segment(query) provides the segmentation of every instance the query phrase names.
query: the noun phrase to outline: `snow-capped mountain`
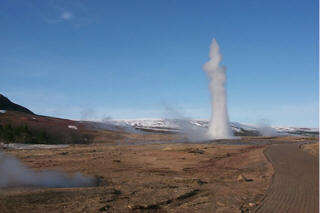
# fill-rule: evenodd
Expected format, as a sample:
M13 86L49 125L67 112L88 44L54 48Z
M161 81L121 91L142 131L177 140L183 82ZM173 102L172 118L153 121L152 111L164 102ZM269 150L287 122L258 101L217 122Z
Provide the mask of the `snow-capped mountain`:
M119 128L130 128L138 130L147 131L172 132L180 132L184 130L188 130L195 129L204 130L208 128L209 122L208 120L192 120L170 119L136 119L134 120L111 120L104 124L107 126L110 125L115 126ZM286 127L272 127L265 125L257 125L243 124L236 122L231 122L230 124L233 131L235 135L264 135L268 136L280 134L283 135L299 135L310 136L319 134L319 128Z

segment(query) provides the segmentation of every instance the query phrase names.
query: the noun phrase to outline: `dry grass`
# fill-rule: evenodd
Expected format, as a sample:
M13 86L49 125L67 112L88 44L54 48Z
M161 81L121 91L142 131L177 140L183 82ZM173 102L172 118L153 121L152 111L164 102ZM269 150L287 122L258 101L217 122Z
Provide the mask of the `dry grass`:
M234 146L195 144L193 145L181 144L141 145L137 146L97 144L89 145L74 145L68 148L51 150L17 150L7 151L12 155L16 156L26 164L36 170L59 169L68 173L79 172L88 175L100 177L101 183L96 187L64 189L26 188L5 189L0 191L0 208L2 212L129 212L239 212L241 208L247 208L249 202L257 202L263 195L268 186L272 172L272 168L264 156L262 146ZM254 181L237 181L238 175L242 175Z
M311 143L309 144L304 144L303 146L303 150L304 150L313 155L317 157L319 157L319 143Z

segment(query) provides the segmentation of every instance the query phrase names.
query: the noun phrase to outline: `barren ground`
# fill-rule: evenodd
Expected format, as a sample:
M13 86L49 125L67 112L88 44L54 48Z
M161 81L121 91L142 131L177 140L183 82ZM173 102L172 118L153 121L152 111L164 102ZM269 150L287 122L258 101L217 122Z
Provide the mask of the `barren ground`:
M303 145L303 150L306 151L312 155L316 156L314 157L319 157L319 143L310 143L312 144L307 144Z
M287 145L279 151L273 149L276 145L265 145L269 141L282 144L284 139L264 138L247 138L243 141L257 141L256 145L179 144L169 144L170 136L152 135L146 139L168 141L168 144L156 144L130 145L130 142L122 143L97 143L86 145L72 145L66 148L45 150L38 149L30 150L5 150L9 154L15 156L28 166L36 170L62 170L68 173L80 172L85 175L94 176L99 180L97 186L78 188L40 188L28 187L4 188L0 189L0 212L157 212L251 212L260 209L262 205L273 205L266 203L275 182L283 186L284 181L278 183L271 178L282 170L268 161L271 155L284 156L283 152L297 146L297 139L291 139ZM313 185L301 184L302 188L307 187L304 193L308 194L312 187L317 184L313 177L309 175L305 182L311 181ZM132 135L121 136L129 141L142 140L142 136ZM316 194L301 198L306 200L311 199L312 205L316 204ZM304 155L299 159L304 159L308 156L316 160L312 155L299 149ZM287 197L279 197L290 202L300 202ZM305 167L305 161L301 161L299 167ZM98 140L104 141L103 134ZM272 195L270 199L279 199ZM293 162L288 158L288 163Z
M273 170L263 154L263 146L234 146L212 145L187 145L183 144L167 145L141 145L137 146L101 145L75 145L68 148L52 150L13 150L8 153L16 156L29 166L38 170L61 169L69 173L76 172L94 176L99 176L101 180L99 186L84 188L63 188L57 189L35 188L8 188L0 190L0 212L104 212L226 212L240 212L240 209L246 209L249 204L257 202L263 195L267 188ZM240 175L246 176L247 180L236 180Z

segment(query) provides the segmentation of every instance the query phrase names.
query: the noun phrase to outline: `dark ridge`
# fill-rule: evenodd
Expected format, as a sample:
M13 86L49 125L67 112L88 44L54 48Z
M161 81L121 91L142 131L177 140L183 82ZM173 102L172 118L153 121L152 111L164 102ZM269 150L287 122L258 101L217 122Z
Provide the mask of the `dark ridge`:
M34 114L33 112L28 109L24 107L19 105L12 102L6 97L1 94L0 95L0 110L16 111L21 112L27 113L30 114Z

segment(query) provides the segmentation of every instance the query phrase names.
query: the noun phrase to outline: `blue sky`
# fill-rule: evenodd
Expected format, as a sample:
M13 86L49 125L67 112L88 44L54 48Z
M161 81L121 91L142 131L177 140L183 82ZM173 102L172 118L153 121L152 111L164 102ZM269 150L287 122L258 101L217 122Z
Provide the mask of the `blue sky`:
M216 38L223 54L223 63L227 68L227 81L228 103L230 120L245 123L258 123L263 119L274 125L318 127L318 1L314 0L246 0L242 1L234 0L124 0L92 1L77 0L71 1L35 1L1 0L0 8L0 93L40 114L76 119L100 119L104 117L121 118L162 118L165 114L165 108L170 107L180 111L185 117L196 118L210 118L210 101L207 78L201 67L208 59L209 46L212 38Z

